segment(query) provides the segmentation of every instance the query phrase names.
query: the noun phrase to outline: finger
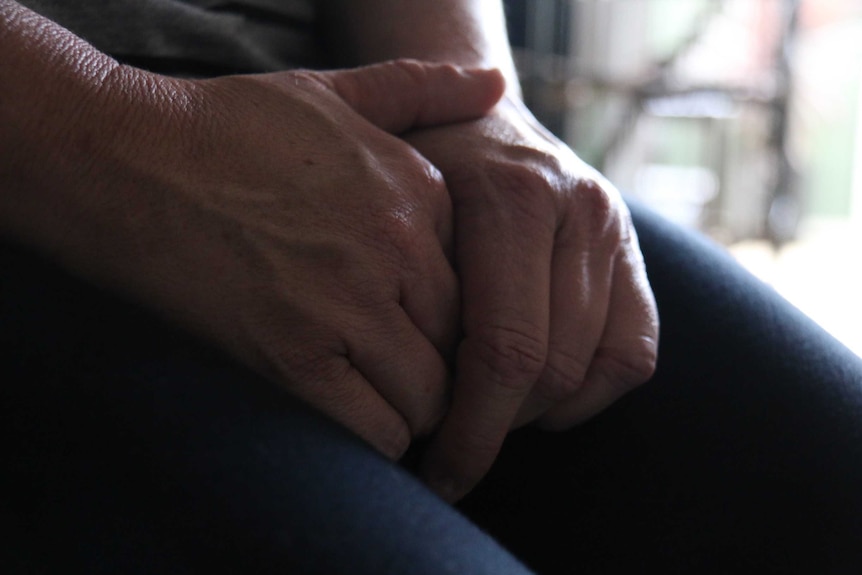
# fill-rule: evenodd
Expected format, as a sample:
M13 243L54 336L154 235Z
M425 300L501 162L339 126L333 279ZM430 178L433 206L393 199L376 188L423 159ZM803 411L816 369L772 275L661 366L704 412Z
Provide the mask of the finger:
M406 144L396 139L399 146L406 148L405 154L414 155L415 168L409 208L402 207L388 218L385 232L399 253L400 303L412 321L450 363L454 358L454 348L460 335L460 286L453 267L451 254L453 242L451 200L444 178L437 169Z
M618 218L607 216L614 210L607 193L592 179L579 182L577 192L577 212L570 212L558 231L553 255L548 356L543 372L518 414L514 428L529 422L565 398L574 394L581 387L603 333L608 311L615 254L619 247Z
M454 227L451 195L444 177L438 168L432 164L417 151L416 143L423 143L422 131L406 135L399 141L407 147L406 153L411 153L416 155L424 165L425 179L429 183L419 196L433 221L433 230L446 257L452 267L454 260Z
M579 389L583 382L605 327L610 296L614 257L620 246L620 223L612 196L594 179L586 179L578 182L572 196L572 207L577 206L577 211L569 211L557 234L552 271L550 332L548 358L543 372L515 422L516 427L533 420L542 413Z
M460 336L460 300L459 283L455 273L439 244L427 245L421 252L425 256L420 260L416 260L406 263L408 269L404 272L401 284L400 304L412 322L418 329L433 345L448 364L454 361L455 348Z
M489 469L518 410L544 367L547 344L550 270L555 222L543 220L555 211L532 195L530 185L512 192L524 199L523 210L512 209L511 203L494 202L496 198L512 195L502 193L505 186L517 186L522 182L486 182L494 192L473 196L455 204L456 229L465 231L457 238L456 253L462 284L464 339L459 349L452 405L423 462L422 473L429 485L449 500L455 500L470 490Z
M409 427L403 416L383 397L375 389L344 355L334 355L316 365L314 373L292 378L297 383L293 388L296 395L353 432L391 460L398 460L407 451L412 439Z
M350 330L350 336L345 339L348 356L352 364L374 388L406 421L412 438L426 436L437 427L445 412L448 398L449 376L446 364L437 350L412 322L402 308L393 302L391 307L384 311L375 310L375 315L348 321L362 324L368 327L362 330Z
M495 69L467 69L452 65L427 63L414 60L395 60L389 62L354 69L320 73L321 76L348 105L376 126L391 133L400 133L414 127L430 126L465 121L481 117L497 103L505 90L505 81L501 72Z
M540 426L550 429L565 429L587 420L603 410L626 393L650 378L656 366L659 331L656 306L636 240L633 235L629 248L621 251L616 260L607 326L582 386L578 392L569 399L548 411L539 421Z

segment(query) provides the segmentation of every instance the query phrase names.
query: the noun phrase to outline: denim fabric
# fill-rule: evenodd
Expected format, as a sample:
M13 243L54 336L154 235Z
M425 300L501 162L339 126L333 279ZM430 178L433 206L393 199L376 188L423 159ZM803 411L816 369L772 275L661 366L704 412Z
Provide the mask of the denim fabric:
M557 435L527 428L512 434L487 479L455 509L439 500L401 466L386 461L349 433L214 351L152 318L149 314L81 282L22 249L7 244L0 249L0 529L0 573L145 573L438 574L529 573L519 560L538 573L626 573L645 568L674 573L858 573L862 551L862 362L710 243L634 205L632 209L662 317L660 364L654 379L587 424Z

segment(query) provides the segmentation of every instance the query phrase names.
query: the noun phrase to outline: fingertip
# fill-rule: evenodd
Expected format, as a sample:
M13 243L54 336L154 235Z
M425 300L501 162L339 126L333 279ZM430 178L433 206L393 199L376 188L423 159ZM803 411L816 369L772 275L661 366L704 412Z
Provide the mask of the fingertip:
M420 94L410 128L429 127L478 119L487 114L499 101L505 92L506 82L502 72L495 68L468 68L452 64L409 61L395 61L414 77L422 79L416 83Z
M396 430L389 433L383 434L372 439L374 447L391 461L397 461L401 459L408 450L411 443L412 437L409 428L403 420Z
M330 88L352 109L382 130L398 134L415 127L426 127L466 121L482 117L500 100L506 89L506 82L501 70L494 68L465 68L457 65L406 59L397 59L358 68L315 73L313 78Z
M470 436L467 430L456 431L452 426L452 420L448 419L430 442L419 467L419 475L429 487L447 501L454 503L468 494L480 481L490 468L500 448L478 448L473 441L464 441Z
M445 420L443 425L429 443L424 453L418 469L418 474L428 487L446 501L450 503L455 503L467 494L476 482L471 482L467 478L470 474L470 463L475 463L477 459L469 460L464 459L464 446L458 441L453 442L451 438L451 420Z
M462 72L469 77L477 80L481 82L483 87L486 91L487 100L484 101L485 109L489 110L498 103L505 93L507 88L507 81L502 71L498 68L467 68Z
M431 463L426 459L420 468L420 476L429 488L445 501L451 504L455 503L464 497L471 489L455 478L450 474L444 472L438 467Z

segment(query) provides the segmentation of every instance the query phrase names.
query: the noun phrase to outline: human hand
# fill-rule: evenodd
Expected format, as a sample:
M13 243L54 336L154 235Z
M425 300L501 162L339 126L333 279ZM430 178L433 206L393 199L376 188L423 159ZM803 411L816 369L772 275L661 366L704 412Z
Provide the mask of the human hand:
M467 493L490 468L509 429L531 421L549 429L564 429L590 418L652 375L657 358L658 315L630 216L617 190L538 124L522 104L505 99L491 115L474 122L414 132L406 139L442 171L454 204L456 269L462 286L463 339L458 350L452 405L431 443L422 466L423 475L446 499L455 500Z
M415 436L426 434L437 425L446 408L449 380L446 358L457 337L459 287L445 252L451 244L451 203L439 171L393 134L415 127L476 118L490 109L502 94L503 80L497 71L465 71L451 66L399 61L352 70L321 73L305 71L193 81L174 80L122 70L114 73L104 88L102 118L116 133L76 181L86 192L63 235L63 258L70 267L133 297L210 340L363 437L385 455L398 459ZM117 108L117 93L134 104Z

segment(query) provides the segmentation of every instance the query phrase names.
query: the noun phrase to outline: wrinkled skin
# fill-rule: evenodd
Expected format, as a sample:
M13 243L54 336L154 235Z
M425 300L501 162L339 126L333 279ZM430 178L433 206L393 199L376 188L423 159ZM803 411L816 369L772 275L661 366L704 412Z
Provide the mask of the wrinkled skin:
M509 429L531 422L558 430L584 420L648 377L654 366L658 322L627 211L613 188L544 131L514 98L494 106L506 88L498 71L468 74L453 67L406 61L332 72L299 71L198 81L167 78L122 66L54 24L13 3L2 3L4 59L0 74L13 79L1 93L0 120L8 137L0 141L0 232L40 250L75 273L128 296L207 339L351 429L389 457L397 460L415 437L431 437L422 472L431 484L450 500L464 494L485 474ZM441 4L427 4L412 28L357 29L358 38L383 39L365 58L379 58L387 45L396 53L433 54L444 61L497 62L513 82L503 35L482 28L492 4L451 2L457 18ZM418 17L401 3L378 2L361 6L396 19ZM461 41L436 48L441 26L450 28ZM390 37L398 29L418 33Z
M395 134L414 127L476 119L492 107L505 89L499 71L464 71L453 66L397 61L348 71L322 72L301 71L196 81L173 80L125 68L114 69L94 105L111 133L74 177L63 178L65 187L81 182L75 213L66 210L59 257L70 268L138 300L211 341L358 434L390 458L399 459L414 438L431 433L446 411L451 382L447 361L457 340L460 286L445 252L451 248L451 202L440 172Z
M650 377L655 367L658 338L658 315L629 213L616 189L537 123L523 105L507 99L488 117L472 122L411 133L408 140L443 172L454 205L456 271L462 284L462 325L464 338L459 347L452 405L424 462L425 477L445 497L454 501L470 490L489 469L509 429L533 421L548 429L566 429L589 418Z

